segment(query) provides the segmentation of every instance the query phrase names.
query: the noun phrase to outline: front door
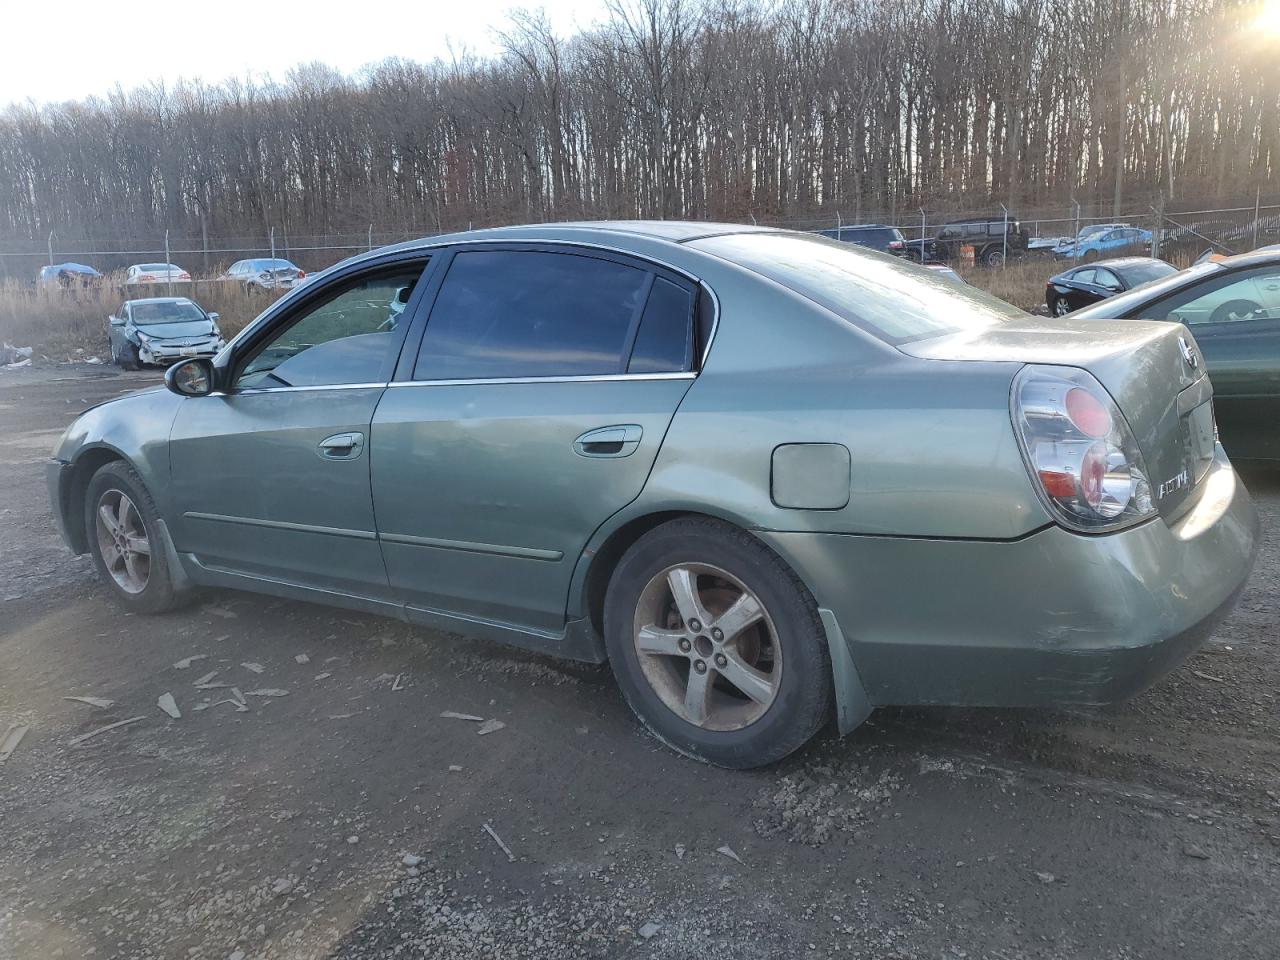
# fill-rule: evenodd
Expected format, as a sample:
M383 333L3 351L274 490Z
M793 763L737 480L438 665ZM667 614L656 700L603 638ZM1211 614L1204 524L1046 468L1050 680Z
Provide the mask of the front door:
M387 599L388 591L371 501L369 466L369 425L404 340L406 304L423 270L422 261L372 269L319 287L232 358L227 391L183 401L173 425L170 443L176 547L211 570L376 599Z
M640 494L672 416L694 377L693 317L696 287L685 279L634 261L592 251L492 248L457 252L449 264L415 355L380 403L372 425L373 498L391 587L408 606L553 632L563 627L570 578L586 542L601 523Z
M1280 459L1280 362L1280 268L1273 265L1242 269L1218 276L1169 297L1142 313L1148 318L1183 322L1191 329L1202 352L1214 389L1214 410L1224 449L1234 459Z

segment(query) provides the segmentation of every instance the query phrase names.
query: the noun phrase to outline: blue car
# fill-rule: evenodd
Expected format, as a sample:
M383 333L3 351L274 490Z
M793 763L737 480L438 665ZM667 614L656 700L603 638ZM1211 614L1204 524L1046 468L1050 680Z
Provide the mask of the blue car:
M1153 238L1153 232L1124 224L1115 223L1091 225L1083 228L1075 239L1064 242L1053 249L1055 259L1078 260L1092 262L1105 257L1116 256L1126 252L1133 253L1150 249Z

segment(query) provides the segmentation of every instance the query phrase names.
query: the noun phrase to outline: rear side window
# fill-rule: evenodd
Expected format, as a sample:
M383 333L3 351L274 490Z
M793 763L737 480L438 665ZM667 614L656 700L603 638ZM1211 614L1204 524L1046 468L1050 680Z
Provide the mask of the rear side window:
M693 300L691 292L686 288L659 277L655 279L641 321L628 367L628 373L647 373L680 372L688 369L690 364Z
M582 255L525 251L466 251L455 255L433 306L415 366L415 380L436 380L601 375L622 373L627 346L650 286L652 273L616 262ZM661 341L661 321L655 318L654 341Z

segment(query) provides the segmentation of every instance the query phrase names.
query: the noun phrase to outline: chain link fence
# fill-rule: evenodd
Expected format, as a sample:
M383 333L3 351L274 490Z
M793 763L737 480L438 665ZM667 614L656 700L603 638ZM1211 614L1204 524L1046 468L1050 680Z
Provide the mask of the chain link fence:
M133 264L157 261L174 262L198 278L215 279L235 260L270 257L290 260L308 272L318 271L350 256L388 244L434 235L436 231L384 230L372 225L358 233L292 235L272 228L257 236L182 236L167 234L118 238L110 242L60 242L55 228L43 244L9 245L0 249L0 281L35 283L43 267L64 262L84 263L107 275ZM1083 215L1080 207L1007 212L1010 220L1018 220L1031 236L1030 255L1051 255L1053 246L1073 239L1087 228L1105 224L1129 226L1151 232L1151 253L1182 265L1208 250L1227 255L1245 252L1260 246L1280 243L1280 203L1263 204L1260 197L1248 205L1180 211L1163 211L1155 207L1132 210L1121 215ZM982 218L1001 219L1005 212L996 204L996 209L940 212L924 208L909 215L901 210L852 217L839 211L808 217L747 216L758 225L813 231L875 223L899 228L908 242L933 236L944 223Z

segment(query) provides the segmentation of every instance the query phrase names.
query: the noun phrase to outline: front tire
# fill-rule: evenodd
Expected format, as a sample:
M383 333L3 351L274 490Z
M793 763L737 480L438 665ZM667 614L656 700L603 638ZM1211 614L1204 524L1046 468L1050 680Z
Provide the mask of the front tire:
M175 589L163 541L159 535L158 514L154 502L138 474L124 462L115 461L102 466L89 481L84 502L85 527L95 568L117 602L127 611L141 613L161 613L179 606L184 597Z
M1215 324L1240 321L1252 319L1262 312L1262 307L1256 302L1240 299L1226 302L1215 309L1211 315L1209 322Z
M659 739L683 754L725 767L748 768L776 762L806 743L831 716L833 701L831 662L815 601L799 578L765 545L744 531L708 518L690 518L666 523L640 538L623 556L608 585L604 615L605 638L612 668L626 700L638 717Z

